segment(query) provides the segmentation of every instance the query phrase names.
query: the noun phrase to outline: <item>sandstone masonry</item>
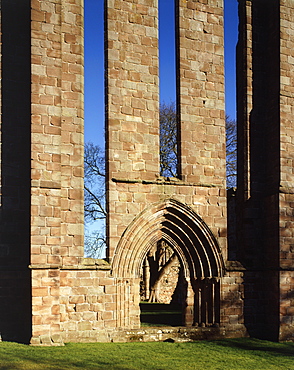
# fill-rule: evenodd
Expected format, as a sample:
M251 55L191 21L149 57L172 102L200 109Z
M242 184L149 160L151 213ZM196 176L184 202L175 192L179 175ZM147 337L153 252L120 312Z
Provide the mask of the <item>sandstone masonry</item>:
M179 178L163 178L159 173L158 0L105 0L105 6L107 195L108 212L107 227L107 261L84 258L83 235L83 0L2 0L1 5L1 183L0 230L0 332L3 340L15 340L34 344L59 345L66 342L148 340L211 338L251 335L279 340L293 340L293 251L292 234L293 182L291 119L293 112L293 53L292 40L294 1L288 0L267 2L239 0L240 30L238 47L239 177L237 197L237 236L236 261L228 260L225 150L223 0L176 0L177 105L179 121ZM184 295L181 304L184 327L142 331L140 320L140 272L143 261L150 249L160 241L167 243L176 253L183 272Z

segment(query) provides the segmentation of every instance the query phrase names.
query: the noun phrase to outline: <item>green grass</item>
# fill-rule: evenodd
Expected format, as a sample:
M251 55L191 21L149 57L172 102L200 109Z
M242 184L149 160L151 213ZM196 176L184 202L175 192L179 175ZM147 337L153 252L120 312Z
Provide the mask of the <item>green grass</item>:
M166 343L162 342L142 343L120 343L68 344L63 347L35 347L6 342L0 343L0 370L12 370L24 369L31 370L50 369L55 370L78 369L89 370L94 369L123 370L142 369L146 370L151 369L155 370L176 369L187 370L191 369L204 370L242 370L281 369L285 370L294 369L294 343L275 343L251 339L229 339L225 340L192 342L186 343Z

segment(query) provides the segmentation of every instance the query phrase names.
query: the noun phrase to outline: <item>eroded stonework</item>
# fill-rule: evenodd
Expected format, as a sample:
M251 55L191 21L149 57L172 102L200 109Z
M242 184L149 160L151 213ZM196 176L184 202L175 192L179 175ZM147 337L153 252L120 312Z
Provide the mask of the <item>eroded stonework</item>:
M279 340L293 340L293 239L291 230L293 201L292 145L293 65L294 61L292 40L294 1L239 1L240 30L238 48L238 94L239 156L237 204L237 244L234 248L235 261L228 260L227 229L226 151L225 138L223 0L176 0L177 81L179 178L163 178L159 174L158 0L105 0L106 104L107 194L108 208L107 231L108 248L106 261L83 258L83 0L3 0L1 4L1 68L2 78L0 252L0 331L3 340L15 340L37 344L61 344L65 342L147 340L211 338L252 335ZM140 280L147 253L159 243L166 243L176 254L181 276L181 307L183 328L140 330Z

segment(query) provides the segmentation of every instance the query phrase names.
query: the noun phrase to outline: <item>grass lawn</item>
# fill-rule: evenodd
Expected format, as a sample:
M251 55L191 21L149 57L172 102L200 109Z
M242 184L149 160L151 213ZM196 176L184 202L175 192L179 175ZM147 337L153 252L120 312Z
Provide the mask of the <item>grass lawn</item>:
M190 369L209 370L217 370L221 369L228 370L249 369L260 370L281 369L285 370L294 369L294 343L275 343L251 339L229 339L216 341L204 341L184 343L166 343L162 342L142 343L121 343L67 344L62 347L33 347L20 344L5 342L0 343L0 370L24 369L31 370L52 369L56 370L71 369L89 370L94 369L110 369L121 370L142 369L146 370L151 369L155 370L176 369L186 370Z

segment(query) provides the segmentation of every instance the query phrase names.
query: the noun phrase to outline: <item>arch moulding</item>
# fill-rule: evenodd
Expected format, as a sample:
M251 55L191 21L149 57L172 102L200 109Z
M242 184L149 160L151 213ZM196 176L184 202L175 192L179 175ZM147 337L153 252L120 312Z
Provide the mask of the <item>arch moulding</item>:
M123 278L139 278L141 264L149 249L157 242L163 239L175 250L178 256L181 261L186 279L218 278L223 276L224 270L224 263L221 251L217 241L213 234L205 222L189 207L174 199L168 199L163 202L156 203L146 209L134 219L124 232L117 247L113 260L112 271L114 277Z

